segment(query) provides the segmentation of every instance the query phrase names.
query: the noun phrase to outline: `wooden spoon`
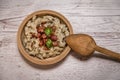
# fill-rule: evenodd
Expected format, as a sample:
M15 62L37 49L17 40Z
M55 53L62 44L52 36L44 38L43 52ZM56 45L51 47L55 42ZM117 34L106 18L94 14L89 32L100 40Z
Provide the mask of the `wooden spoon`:
M88 57L92 54L93 54L94 51L97 51L107 55L112 58L119 60L120 60L120 54L109 50L101 47L97 45L96 44L94 40L91 36L84 34L73 34L67 37L65 38L67 39L65 39L67 43L74 51L78 53L82 56L84 57Z

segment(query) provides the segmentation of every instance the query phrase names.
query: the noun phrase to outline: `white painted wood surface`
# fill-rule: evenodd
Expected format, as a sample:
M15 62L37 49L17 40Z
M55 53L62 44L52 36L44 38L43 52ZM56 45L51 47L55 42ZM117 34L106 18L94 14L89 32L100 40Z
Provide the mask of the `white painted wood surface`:
M62 14L69 20L73 27L74 33L85 33L91 35L96 40L97 44L101 46L120 53L120 0L0 0L0 80L120 80L120 62L116 61L104 56L97 52L88 60L86 61L81 61L80 58L75 52L71 51L67 57L64 60L57 64L50 66L41 66L35 65L25 60L20 54L18 50L17 45L16 37L18 28L23 19L29 14L35 11L47 9L54 10L61 13Z

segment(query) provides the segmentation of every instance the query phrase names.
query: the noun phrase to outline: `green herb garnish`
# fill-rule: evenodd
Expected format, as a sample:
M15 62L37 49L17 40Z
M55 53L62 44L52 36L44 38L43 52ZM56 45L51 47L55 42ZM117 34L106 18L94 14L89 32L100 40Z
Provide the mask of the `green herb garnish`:
M48 37L52 32L52 29L48 27L46 28L45 29L45 33Z
M48 39L46 43L46 45L48 48L52 47L52 40L50 39Z

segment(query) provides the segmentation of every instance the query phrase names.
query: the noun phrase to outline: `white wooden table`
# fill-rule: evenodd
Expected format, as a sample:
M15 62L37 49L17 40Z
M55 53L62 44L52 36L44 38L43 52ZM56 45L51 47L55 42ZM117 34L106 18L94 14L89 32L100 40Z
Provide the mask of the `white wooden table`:
M0 80L120 80L120 62L118 62L107 57L97 52L88 60L86 61L81 61L79 57L80 56L77 56L75 52L71 51L67 57L64 60L57 64L50 66L39 66L31 63L25 60L20 54L18 50L17 45L16 37L19 26L24 18L29 14L35 11L40 10L48 9L56 11L61 13L62 14L69 20L73 27L74 33L85 33L91 35L96 40L97 44L103 47L107 48L116 52L120 53L120 0L0 0Z

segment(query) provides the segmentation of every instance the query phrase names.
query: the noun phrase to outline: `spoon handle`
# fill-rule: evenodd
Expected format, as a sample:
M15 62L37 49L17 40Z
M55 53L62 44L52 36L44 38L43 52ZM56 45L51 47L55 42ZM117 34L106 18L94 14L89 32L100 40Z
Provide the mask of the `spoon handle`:
M120 53L117 53L107 49L103 48L99 46L96 46L95 49L97 51L105 54L112 58L119 60L120 60Z

